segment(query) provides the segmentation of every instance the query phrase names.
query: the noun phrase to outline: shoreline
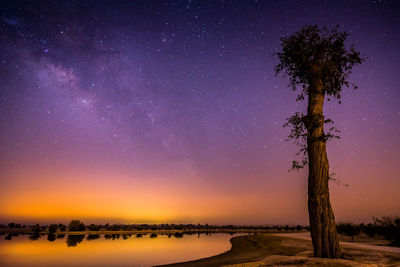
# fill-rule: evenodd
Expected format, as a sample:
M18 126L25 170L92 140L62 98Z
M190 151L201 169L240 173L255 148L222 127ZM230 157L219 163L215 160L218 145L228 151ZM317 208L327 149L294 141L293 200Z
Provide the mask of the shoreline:
M400 253L386 252L351 246L342 246L342 250L346 255L350 255L353 259L325 259L313 257L311 241L297 238L276 235L272 234L265 234L238 236L230 239L231 245L231 249L218 255L191 261L168 264L158 266L169 267L178 267L182 266L193 267L197 266L202 267L211 266L228 266L237 267L246 266L246 267L283 265L294 266L302 265L307 266L311 265L316 266L364 266L367 264L377 264L380 266L385 266L395 264L400 264Z
M93 235L149 235L154 234L162 236L169 235L180 237L184 235L219 234L240 234L237 236L231 237L229 241L232 247L229 250L213 256L188 261L165 264L158 266L169 266L173 267L178 266L218 266L241 267L280 266L280 265L291 266L364 266L372 264L374 266L400 266L400 247L387 247L382 243L377 246L379 239L367 239L359 237L359 242L343 242L346 238L341 238L341 247L346 259L328 259L314 258L312 245L309 232L305 231L253 231L243 230L233 231L226 229L222 229L210 231L199 229L199 231L187 230L137 230L125 231L121 230L117 231L85 231L73 232L67 231L54 233L53 236L60 235L64 236ZM49 231L43 231L36 234L29 229L11 229L14 231L3 231L9 229L2 229L0 235L49 235Z

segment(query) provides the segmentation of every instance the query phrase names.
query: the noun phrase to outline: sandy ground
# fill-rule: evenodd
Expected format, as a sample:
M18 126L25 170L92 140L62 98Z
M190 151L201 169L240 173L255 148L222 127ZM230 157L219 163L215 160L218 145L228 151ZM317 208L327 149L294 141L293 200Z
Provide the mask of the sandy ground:
M400 247L396 247L376 245L367 244L356 242L340 242L341 245L349 246L366 249L389 252L396 253L400 253ZM289 237L301 239L306 240L311 240L311 237L309 232L303 232L301 233L280 233L274 234L272 235L278 236Z
M279 266L323 266L327 267L362 266L400 266L400 254L382 250L382 247L378 246L381 250L372 250L354 246L354 244L342 246L342 252L349 256L348 259L330 259L314 258L312 245L310 241L309 233L301 233L299 234L294 234L294 237L289 234L262 234L233 237L231 240L232 248L227 252L211 257L188 262L179 263L167 265L168 266L203 267L201 266L250 267Z

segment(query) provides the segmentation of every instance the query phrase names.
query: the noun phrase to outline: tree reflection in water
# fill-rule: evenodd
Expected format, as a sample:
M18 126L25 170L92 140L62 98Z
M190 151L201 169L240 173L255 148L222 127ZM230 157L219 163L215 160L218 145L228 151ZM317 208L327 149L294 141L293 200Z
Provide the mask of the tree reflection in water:
M131 234L123 234L122 237L124 240L128 239L133 235Z
M36 233L37 234L33 234L29 236L29 239L32 241L38 240L41 236L40 234Z
M82 242L85 236L86 235L69 235L67 236L67 240L66 242L68 247L75 247L80 243Z
M66 243L68 247L76 247L80 243L86 238L87 241L97 240L102 236L98 234L80 235L71 235L71 234L67 236ZM132 234L105 234L103 238L110 240L122 239L126 240L132 237ZM63 234L55 235L57 234L47 234L47 239L49 242L53 242L57 239L62 239L66 236ZM36 233L31 235L30 233L29 238L31 241L35 241L41 238L42 234ZM173 234L170 233L165 235L169 237L182 238L184 234L177 232ZM11 240L13 236L18 236L18 234L9 234L5 236L5 240ZM152 239L157 238L159 234L153 233L148 236ZM136 234L135 237L140 238L148 234L144 233L142 234Z
M91 234L87 236L86 240L90 241L93 240L101 238L100 237L100 235L96 234L92 235L94 234Z
M56 240L56 235L54 234L48 234L47 237L48 241L52 242Z
M150 238L156 238L157 236L157 234L153 233L150 235Z

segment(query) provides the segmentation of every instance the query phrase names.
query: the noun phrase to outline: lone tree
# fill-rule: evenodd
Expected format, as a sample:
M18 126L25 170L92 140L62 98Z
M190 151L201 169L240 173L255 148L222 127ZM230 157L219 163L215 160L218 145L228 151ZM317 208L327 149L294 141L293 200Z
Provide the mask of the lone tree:
M326 141L332 138L340 138L336 135L339 131L335 127L331 127L327 133L324 132L324 124L333 123L331 119L326 119L323 114L323 107L325 96L329 99L333 97L340 101L342 86L357 88L348 79L353 67L363 62L364 58L353 47L345 48L345 41L348 36L347 32L339 32L338 26L332 29L323 28L307 25L291 36L281 38L282 51L276 54L281 62L275 68L276 74L283 72L290 78L290 87L294 90L300 90L297 101L308 99L307 115L299 112L288 118L284 126L292 127L289 136L300 148L297 154L304 156L300 161L294 160L291 168L298 170L308 165L309 169L308 180L308 205L310 228L315 257L338 258L342 256L338 238L333 211L330 202L328 182L331 178L326 150Z

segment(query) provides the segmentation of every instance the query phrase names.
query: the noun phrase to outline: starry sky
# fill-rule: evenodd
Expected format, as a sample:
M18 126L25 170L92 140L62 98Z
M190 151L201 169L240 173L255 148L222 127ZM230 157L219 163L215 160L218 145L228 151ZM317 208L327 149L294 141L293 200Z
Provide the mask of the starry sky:
M288 86L288 77L276 76L273 69L278 62L273 53L280 51L280 37L290 35L306 24L332 27L338 24L350 34L347 42L367 56L366 62L354 69L350 80L359 86L358 90L344 88L341 104L333 100L325 104L325 112L342 132L341 139L327 143L331 170L339 181L330 185L332 204L338 221L370 222L373 216L400 215L399 175L400 145L400 4L396 1L142 1L84 1L2 1L0 13L0 221L39 222L68 221L75 218L88 222L155 223L307 224L306 187L307 171L288 172L297 150L295 145L285 141L289 130L282 127L285 119L297 111L306 111L306 102L295 102L296 94Z

